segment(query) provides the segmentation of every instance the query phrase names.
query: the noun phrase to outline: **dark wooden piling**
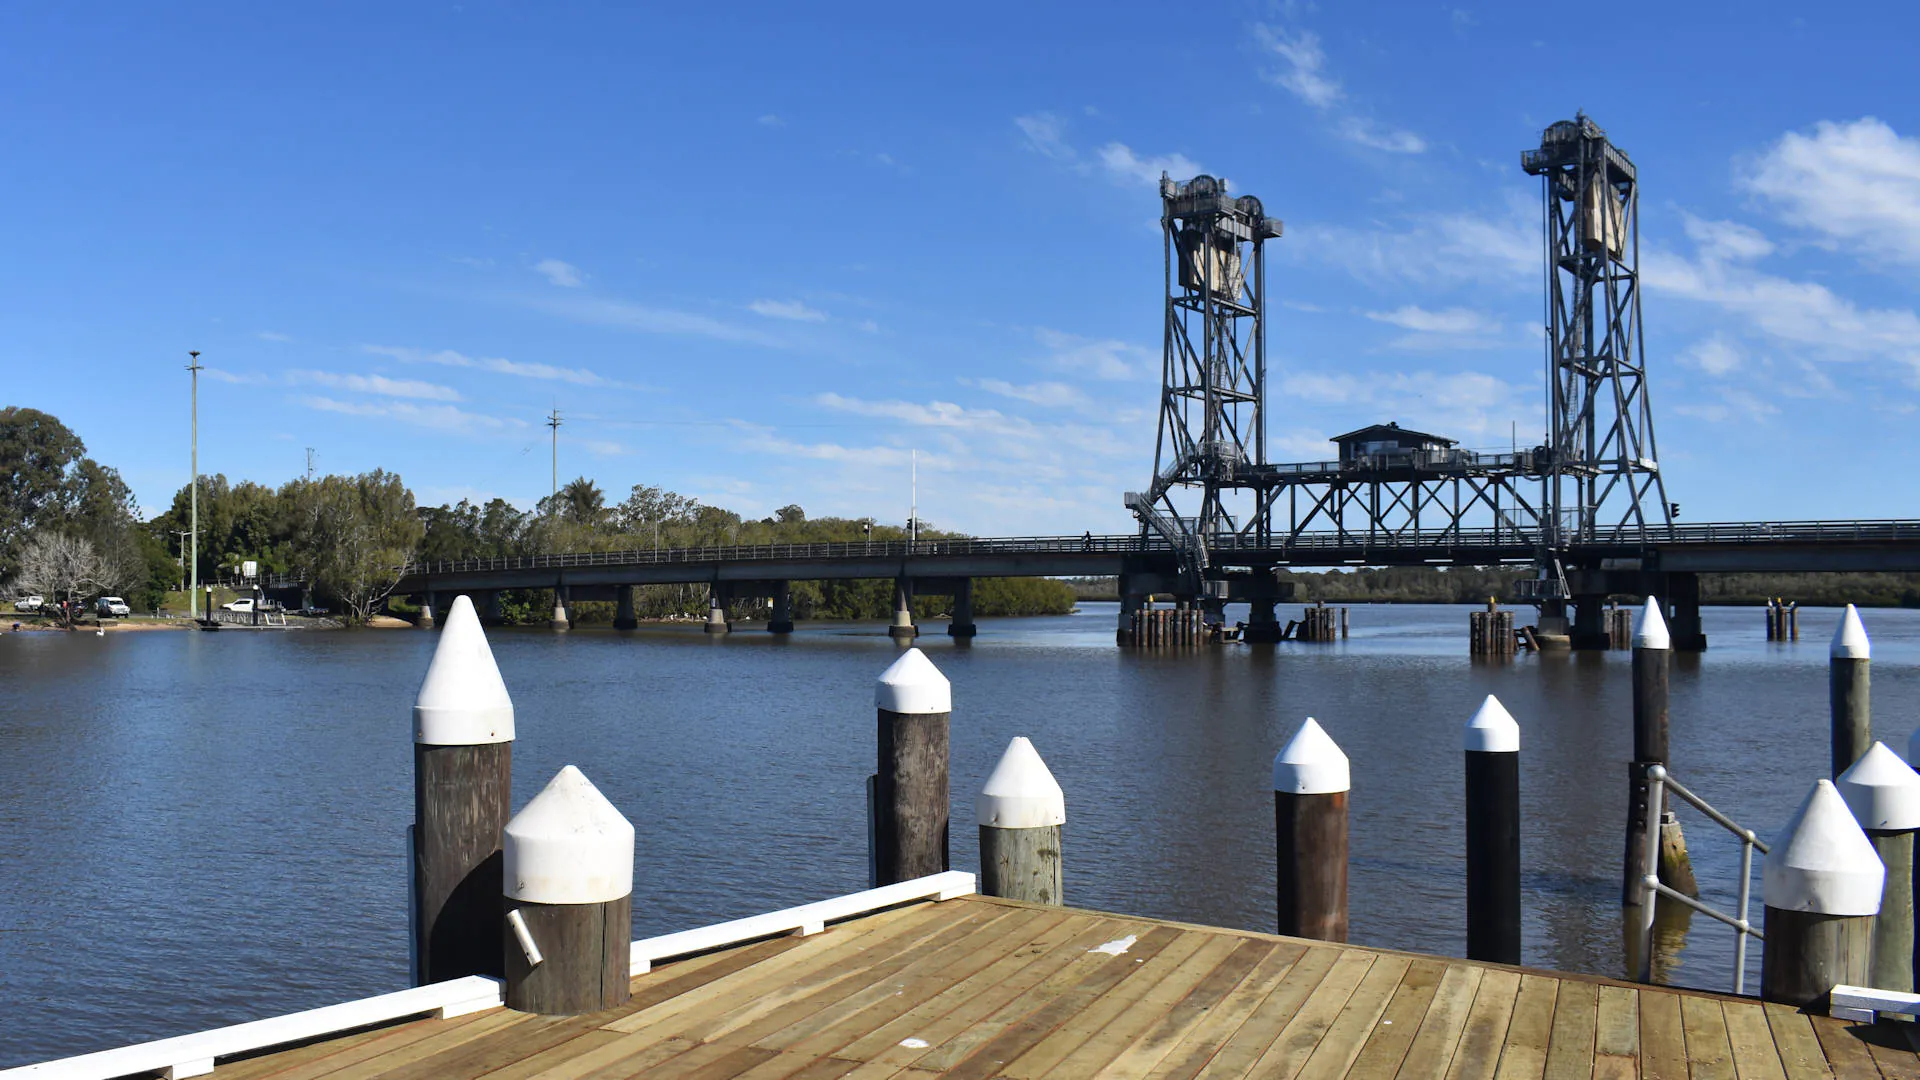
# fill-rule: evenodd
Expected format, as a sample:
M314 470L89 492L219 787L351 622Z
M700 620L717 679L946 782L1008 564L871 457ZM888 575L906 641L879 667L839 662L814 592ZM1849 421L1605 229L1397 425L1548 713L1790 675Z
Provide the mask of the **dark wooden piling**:
M1655 766L1669 767L1669 695L1671 640L1657 599L1648 597L1633 640L1631 701L1633 722L1634 757L1630 767L1629 815L1626 829L1621 904L1638 906L1645 898L1642 880L1647 864L1647 817L1649 810L1649 770ZM1695 896L1698 891L1681 827L1666 810L1659 827L1660 849L1657 856L1660 879L1674 889Z
M1867 985L1870 979L1874 918L1881 900L1885 869L1833 783L1821 778L1767 856L1763 872L1764 930L1761 997L1799 1009L1823 1011L1831 988L1836 984Z
M631 900L634 844L634 828L577 769L569 764L504 827L505 916L494 944L503 959L505 1004L512 1010L549 1015L582 1015L618 1006L630 997Z
M1336 942L1348 940L1348 802L1350 779L1347 757L1313 719L1309 717L1275 759L1273 770L1276 830L1277 922L1280 934Z
M975 801L980 847L980 890L987 895L1042 904L1063 904L1063 862L1061 842L1065 816L1064 797L1060 787L1028 739L1018 736L1011 741Z
M412 926L415 978L420 985L475 974L502 975L499 938L502 915L502 832L511 811L511 747L514 736L513 709L469 597L462 595L454 601L413 710L415 737L415 804Z
M1521 896L1519 758L1520 732L1517 724L1495 697L1490 694L1467 726L1464 736L1466 819L1467 919L1467 958L1508 965L1521 963Z
M1854 605L1848 604L1832 641L1830 654L1831 775L1837 777L1861 757L1872 743L1870 697L1870 641Z
M949 731L951 704L950 683L918 649L909 649L881 675L876 689L878 746L874 820L876 881L882 886L949 870Z

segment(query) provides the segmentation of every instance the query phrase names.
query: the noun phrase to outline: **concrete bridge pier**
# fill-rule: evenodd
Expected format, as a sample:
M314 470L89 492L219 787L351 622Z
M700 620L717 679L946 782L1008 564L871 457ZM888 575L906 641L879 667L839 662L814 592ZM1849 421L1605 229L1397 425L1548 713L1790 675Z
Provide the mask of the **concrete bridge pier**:
M1132 586L1128 578L1123 575L1119 579L1120 608L1116 633L1116 643L1120 645L1130 645L1135 643L1134 621L1137 614L1144 609L1148 598L1144 593L1132 591Z
M790 582L780 581L775 584L772 601L772 611L767 628L771 634L791 634L794 630Z
M1242 638L1249 643L1276 643L1281 640L1283 629L1275 614L1276 601L1273 597L1257 596L1249 599L1249 619Z
M958 640L972 639L978 632L974 621L972 589L974 584L971 578L961 578L954 585L952 618L948 630L948 635Z
M615 628L621 630L636 630L638 625L634 603L634 586L628 585L615 586L617 608L614 623Z
M1578 650L1608 650L1611 646L1611 640L1607 634L1603 614L1607 604L1607 594L1583 594L1574 594L1575 611L1570 636L1571 648Z
M895 580L893 615L891 624L888 629L889 636L897 642L909 642L918 636L919 632L913 621L913 614L911 609L912 591L912 580L902 577Z
M568 609L569 595L568 587L564 583L554 586L554 606L550 628L556 631L567 631L571 629L570 613Z
M503 621L499 590L490 590L481 594L482 599L481 620L483 626L499 626Z
M415 626L420 629L433 629L435 625L435 612L436 594L429 589L423 596L419 615Z
M1676 572L1667 574L1667 595L1665 599L1673 611L1669 623L1674 651L1703 653L1707 648L1707 639L1702 626L1700 612L1700 588L1698 574Z
M708 616L703 629L706 634L725 634L730 633L731 628L727 618L726 599L724 592L718 585L710 586Z

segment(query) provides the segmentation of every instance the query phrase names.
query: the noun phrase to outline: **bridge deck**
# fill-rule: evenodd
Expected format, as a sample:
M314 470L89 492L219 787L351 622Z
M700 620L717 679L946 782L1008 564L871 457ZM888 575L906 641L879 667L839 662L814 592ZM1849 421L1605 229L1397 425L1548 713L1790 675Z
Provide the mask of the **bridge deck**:
M1268 1076L1292 1078L1700 1078L1907 1077L1920 1075L1920 1061L1892 1024L1870 1029L1742 999L1112 915L971 898L905 907L843 923L813 937L772 939L662 966L633 980L633 999L621 1008L581 1018L553 1019L497 1009L456 1019L413 1021L219 1066L217 1079L681 1077L815 1080L947 1076L974 1078Z

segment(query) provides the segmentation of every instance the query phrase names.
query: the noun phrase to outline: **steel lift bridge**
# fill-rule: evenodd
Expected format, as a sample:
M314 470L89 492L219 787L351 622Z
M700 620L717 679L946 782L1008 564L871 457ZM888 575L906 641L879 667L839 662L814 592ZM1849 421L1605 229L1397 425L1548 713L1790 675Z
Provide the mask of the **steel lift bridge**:
M1230 195L1226 181L1203 175L1183 183L1162 177L1165 314L1163 377L1154 475L1148 489L1124 496L1146 536L1164 541L1180 555L1177 580L1150 583L1142 592L1167 591L1220 619L1227 601L1250 602L1249 639L1278 634L1271 606L1286 593L1274 574L1305 547L1352 543L1404 564L1409 549L1432 548L1432 563L1458 564L1464 538L1530 548L1541 573L1520 598L1542 605L1542 631L1598 636L1601 603L1609 592L1680 594L1678 637L1697 637L1697 580L1669 581L1622 555L1670 535L1672 512L1659 471L1641 336L1636 168L1583 113L1545 129L1539 148L1522 154L1522 169L1542 178L1547 347L1546 435L1538 445L1498 454L1459 449L1444 439L1416 448L1392 446L1320 462L1277 464L1266 461L1265 242L1283 234L1256 197Z

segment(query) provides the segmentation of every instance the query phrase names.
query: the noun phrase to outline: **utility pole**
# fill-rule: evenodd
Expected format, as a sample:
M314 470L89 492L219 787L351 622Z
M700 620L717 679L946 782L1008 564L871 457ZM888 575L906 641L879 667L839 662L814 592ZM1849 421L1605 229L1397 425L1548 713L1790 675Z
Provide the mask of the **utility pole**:
M552 411L547 419L547 424L550 428L552 433L552 495L557 498L558 485L557 480L557 432L563 421L556 406Z
M177 537L179 552L177 559L180 575L177 580L181 588L185 589L185 573L188 538L190 534L188 530L170 530L171 534Z
M198 544L197 498L198 490L197 444L197 377L203 366L198 364L199 351L189 351L190 363L187 367L191 374L192 385L191 398L191 452L192 484L190 497L191 513L191 553L189 559L189 617L198 619L198 581L197 572Z

